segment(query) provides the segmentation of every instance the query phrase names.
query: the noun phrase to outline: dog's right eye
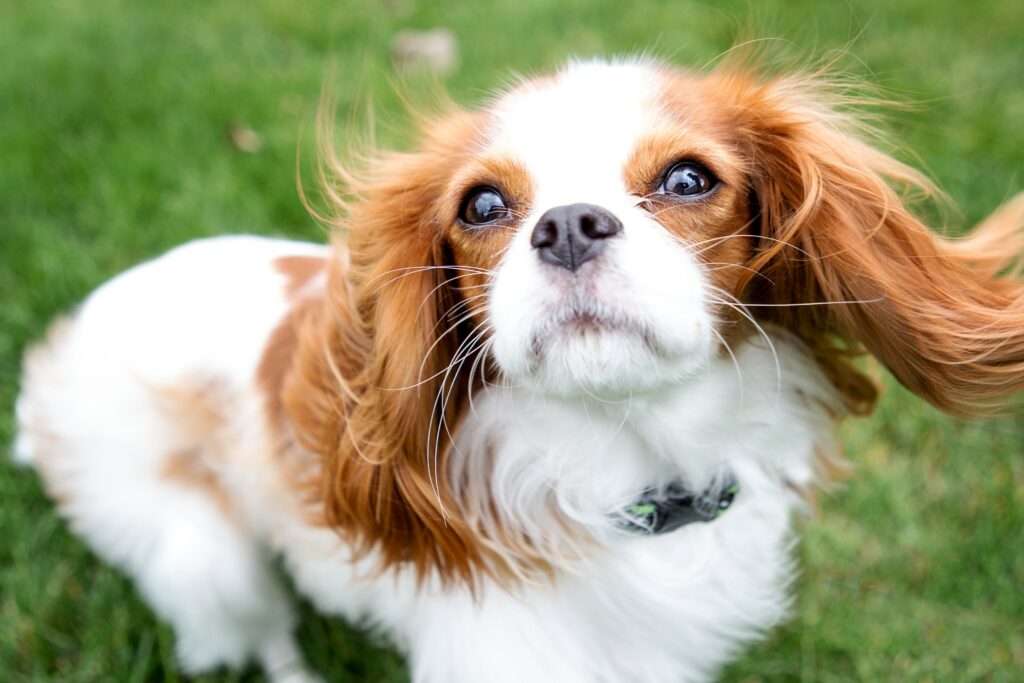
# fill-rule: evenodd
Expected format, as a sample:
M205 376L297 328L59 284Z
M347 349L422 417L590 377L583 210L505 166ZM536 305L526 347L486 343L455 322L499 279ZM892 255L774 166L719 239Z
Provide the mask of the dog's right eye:
M505 217L510 213L500 192L492 187L476 187L467 194L462 204L458 217L466 224L472 226L484 225L495 222Z
M706 194L715 186L716 181L713 175L703 166L694 162L680 162L671 167L664 175L659 192L665 194L688 198Z

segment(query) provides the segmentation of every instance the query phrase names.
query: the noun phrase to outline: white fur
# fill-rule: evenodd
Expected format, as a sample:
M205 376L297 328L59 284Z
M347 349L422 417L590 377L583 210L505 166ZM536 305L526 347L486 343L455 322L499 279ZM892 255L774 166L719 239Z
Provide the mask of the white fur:
M624 220L624 234L576 280L533 259L523 229L499 270L490 303L494 358L509 379L523 380L479 391L458 437L449 477L474 483L514 526L542 540L556 540L551 510L589 529L599 543L565 550L555 582L526 584L513 593L488 582L475 601L467 590L430 581L420 589L405 570L374 577L349 561L349 552L330 531L310 526L277 464L254 375L263 347L288 308L284 279L272 266L279 256L325 253L319 246L236 236L192 243L117 277L93 294L70 323L30 359L18 408L18 459L36 463L74 528L102 557L130 574L154 609L175 628L182 667L191 672L256 659L278 681L307 679L293 638L293 611L266 566L268 555L280 553L298 589L323 611L375 624L408 655L413 678L418 683L702 681L785 614L792 575L790 516L802 504L796 490L812 484L815 450L830 443L838 397L799 343L780 333L736 348L736 358L715 356L703 277L696 259L630 202L619 176L631 143L649 122L649 73L636 65L589 65L572 67L549 89L521 91L501 103L493 144L519 154L542 190L535 211L580 200L600 203ZM224 425L207 458L233 502L228 513L197 488L181 486L161 475L169 453L192 447L158 397L162 388L212 381L223 388ZM619 530L613 517L651 485L679 480L703 487L727 466L742 486L734 506L719 520L649 537ZM560 326L559 317L574 306L590 307L623 325L613 330L580 332ZM480 463L487 444L493 447L494 468ZM529 350L539 342L544 352L531 360Z
M530 245L530 229L519 230L496 277L490 315L495 360L509 376L538 386L542 391L577 396L581 385L593 393L621 395L686 378L707 361L715 347L703 276L692 251L685 249L644 210L623 184L623 170L637 141L648 131L667 124L654 100L657 91L656 72L641 64L575 63L560 74L555 86L527 86L499 103L487 151L515 157L529 170L536 194L523 226L533 226L548 209L581 202L599 205L617 217L625 226L598 259L584 265L577 274L555 269L537 259ZM564 325L567 318L580 314L595 315L617 328L576 334ZM545 351L540 358L531 352L540 345Z

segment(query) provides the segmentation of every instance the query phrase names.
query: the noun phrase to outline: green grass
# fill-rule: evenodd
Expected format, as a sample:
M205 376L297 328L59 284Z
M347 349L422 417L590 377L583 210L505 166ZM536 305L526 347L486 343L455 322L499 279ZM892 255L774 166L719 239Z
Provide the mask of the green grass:
M385 121L377 135L388 144L407 141L389 65L389 39L400 28L449 26L461 41L462 65L444 82L458 101L477 101L509 72L544 70L571 54L630 53L651 47L683 64L701 65L726 48L752 9L745 1L627 3L622 0L502 0L441 5L411 0L317 0L305 3L241 2L6 0L0 8L0 446L10 442L21 352L51 320L112 274L188 239L225 232L251 232L317 239L323 234L301 207L295 188L295 153L302 149L304 176L311 180L312 123L324 77L329 72L343 118L363 126L367 101ZM724 681L1020 681L1024 670L1024 425L1012 419L965 425L945 419L891 383L875 417L847 425L844 435L856 475L846 486L824 497L819 516L805 524L794 618L727 671ZM824 50L852 43L848 67L922 104L919 111L897 115L890 127L963 209L949 220L954 231L976 220L1024 184L1024 7L1014 1L911 0L873 4L777 0L757 5L755 15L800 50ZM124 577L98 563L55 515L34 474L0 461L0 679L7 681L177 681L170 632L143 606ZM339 622L308 612L300 636L310 658L330 680L401 681L406 677L400 657ZM256 129L265 142L258 154L243 154L231 145L226 130L237 122ZM240 680L225 673L203 681Z

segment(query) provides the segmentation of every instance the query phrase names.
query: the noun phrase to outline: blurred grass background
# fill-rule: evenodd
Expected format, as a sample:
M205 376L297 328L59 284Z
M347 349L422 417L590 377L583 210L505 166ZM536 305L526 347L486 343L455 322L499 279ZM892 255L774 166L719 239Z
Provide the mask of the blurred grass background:
M949 230L963 230L1024 185L1024 5L1018 0L919 0L831 3L802 0L626 3L621 0L497 0L493 2L429 3L416 0L246 1L0 0L0 446L10 443L21 353L55 314L67 310L110 275L188 239L227 232L251 232L320 240L322 234L296 198L296 150L301 148L306 185L312 184L312 124L323 80L328 72L343 118L363 127L367 101L384 120L401 121L401 106L392 89L391 41L398 29L448 27L458 37L461 63L443 82L458 102L477 102L511 72L547 69L571 54L616 54L650 49L684 65L703 65L728 47L750 16L802 52L818 53L851 44L846 67L922 105L892 118L890 128L963 209L950 215ZM849 484L823 497L819 517L805 524L794 618L724 673L727 681L1024 681L1024 429L1019 418L964 424L945 419L891 383L875 417L849 424L843 434L856 472ZM0 459L0 681L177 681L170 632L155 620L124 578L98 563L55 516L34 475ZM400 658L364 634L307 610L300 636L312 662L330 680L398 682L407 678ZM262 142L256 152L244 153L228 132L251 128ZM398 123L380 127L378 138L389 145L408 141L408 128ZM255 672L206 676L203 681L261 680Z

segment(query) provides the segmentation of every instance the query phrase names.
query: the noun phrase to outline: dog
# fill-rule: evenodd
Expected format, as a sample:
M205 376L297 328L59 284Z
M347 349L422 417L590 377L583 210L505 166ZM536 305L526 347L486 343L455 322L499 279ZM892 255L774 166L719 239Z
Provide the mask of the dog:
M257 662L273 682L314 680L294 639L295 612L271 565L279 557L298 591L324 612L377 627L406 654L414 682L703 682L786 615L794 572L792 519L842 465L835 432L844 415L869 413L878 391L855 356L866 351L922 399L956 416L984 413L1024 386L1024 283L1013 267L1023 251L1024 194L1011 201L963 240L938 237L907 209L904 190L933 191L925 176L879 150L828 79L799 71L770 77L732 64L697 74L645 59L573 61L551 75L523 80L475 111L454 108L424 120L412 151L379 154L353 172L326 147L325 191L335 236L330 247L247 235L193 241L106 282L26 356L15 457L35 466L71 526L100 557L129 574L152 609L173 627L181 668L190 673Z

